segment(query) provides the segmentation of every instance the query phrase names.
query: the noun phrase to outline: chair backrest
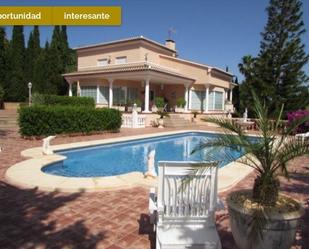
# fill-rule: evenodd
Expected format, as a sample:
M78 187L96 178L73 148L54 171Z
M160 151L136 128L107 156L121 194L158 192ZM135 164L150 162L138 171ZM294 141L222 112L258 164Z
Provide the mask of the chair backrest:
M159 164L159 177L158 194L157 198L159 219L161 221L168 220L178 222L189 222L206 219L213 215L217 204L217 174L218 168L215 162L204 162L186 161L182 162L162 161Z

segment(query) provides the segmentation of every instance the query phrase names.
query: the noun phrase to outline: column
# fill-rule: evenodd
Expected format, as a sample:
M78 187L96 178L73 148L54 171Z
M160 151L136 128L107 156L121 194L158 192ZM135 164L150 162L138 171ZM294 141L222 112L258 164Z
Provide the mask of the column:
M96 103L99 103L99 96L100 92L99 85L97 85L96 99Z
M72 93L72 83L70 81L69 86L69 95L71 98L73 94Z
M203 111L207 113L209 109L209 85L206 85L205 98L206 98L205 105L205 111Z
M224 112L226 108L225 109L225 104L226 102L224 97L222 100L222 104L223 110ZM224 94L224 93L223 92L223 94Z
M147 79L145 81L145 102L144 100L145 104L144 111L142 112L147 113L151 112L149 110L149 81L151 80Z
M191 96L192 92L191 91L191 87L189 90L189 97L188 95L189 101L189 106L188 104L189 109L192 109L191 102Z
M185 102L186 100L185 108L185 112L189 111L188 110L189 102L189 87L187 86L185 86Z
M112 79L108 79L109 85L109 108L112 108L113 104L113 81Z
M81 92L80 83L81 82L77 81L77 96L81 96Z
M124 94L125 100L125 104L127 104L127 97L128 87L126 86L124 86Z
M233 88L231 88L230 91L229 101L232 103L233 92Z

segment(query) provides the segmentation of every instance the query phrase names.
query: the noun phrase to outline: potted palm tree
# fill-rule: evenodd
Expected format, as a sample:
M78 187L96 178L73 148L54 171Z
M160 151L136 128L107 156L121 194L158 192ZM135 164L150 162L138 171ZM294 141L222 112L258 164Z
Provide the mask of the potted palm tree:
M163 118L169 116L167 112L164 109L165 104L164 99L165 98L160 97L156 97L154 100L155 106L156 106L158 110L157 113L160 117L161 118L157 119L158 123L158 128L164 128L164 122Z
M192 153L207 148L206 156L210 157L214 150L221 150L227 156L233 157L223 147L234 148L242 148L244 152L244 156L236 160L254 169L256 174L254 183L251 190L243 190L232 192L226 200L228 208L232 233L238 249L265 249L272 248L289 249L294 241L296 231L299 221L304 211L300 203L290 197L280 194L279 190L280 184L278 175L289 176L287 165L289 161L299 156L309 153L309 143L295 138L292 134L297 126L309 120L308 116L291 124L288 128L282 129L281 125L282 109L275 122L275 129L271 128L271 121L268 117L268 112L266 107L263 106L253 92L255 103L255 113L257 117L257 124L260 134L257 138L252 138L244 134L243 130L229 119L219 118L208 118L207 121L217 124L225 131L213 140L207 140L198 146ZM281 134L278 133L279 129Z
M177 99L176 102L175 112L184 112L184 108L186 104L186 100L182 97L181 97Z

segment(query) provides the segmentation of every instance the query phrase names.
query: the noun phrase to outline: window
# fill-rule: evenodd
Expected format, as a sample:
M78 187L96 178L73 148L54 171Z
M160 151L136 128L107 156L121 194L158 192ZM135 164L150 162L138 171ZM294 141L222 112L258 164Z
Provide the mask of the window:
M81 96L84 97L92 97L95 101L96 103L97 101L97 86L81 86Z
M97 66L104 66L108 65L108 59L98 59L97 64Z
M115 65L116 64L123 64L127 63L127 57L125 56L121 56L123 57L116 57Z
M104 104L108 104L109 96L109 87L101 86L100 85L99 91L100 89L99 96L99 103Z
M205 91L193 90L191 92L191 109L200 111L201 110L205 109L204 108Z
M138 92L137 88L128 88L127 91L127 103L133 103L137 98L138 100Z
M214 110L223 110L223 92L215 92L215 99L214 106Z
M214 110L215 93L216 92L212 91L210 92L209 93L208 108L208 110Z
M113 103L116 105L124 105L125 103L125 90L121 87L115 87L117 88L113 88Z
M208 102L209 106L209 110L223 110L223 92L213 91L212 90L209 94L209 100Z

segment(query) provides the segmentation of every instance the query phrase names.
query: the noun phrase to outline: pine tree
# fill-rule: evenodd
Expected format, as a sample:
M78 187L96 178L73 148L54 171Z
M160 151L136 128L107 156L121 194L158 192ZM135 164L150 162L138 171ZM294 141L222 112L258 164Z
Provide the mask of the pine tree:
M26 58L27 63L25 63L25 71L27 82L32 81L33 67L34 57L33 59L34 54L33 49L34 42L33 37L33 32L30 32L27 46L25 56L25 60Z
M50 61L52 68L52 72L50 79L52 84L55 84L57 89L57 93L60 95L65 95L67 92L67 84L62 77L61 74L65 72L65 61L67 56L65 51L67 50L64 38L66 35L66 30L64 29L65 33L63 33L59 26L55 26L53 32L52 38L49 50L48 51L48 58Z
M27 97L28 93L27 86L27 82L24 71L25 59L25 46L24 41L23 26L14 26L12 33L12 40L10 41L8 55L8 71L6 81L8 84L6 88L6 96L7 100L12 101L25 101Z
M271 0L267 9L268 19L264 32L262 34L262 40L260 46L260 52L256 58L248 57L244 57L242 62L239 66L240 70L245 76L245 80L241 88L241 96L245 105L252 106L252 98L246 98L251 89L254 89L268 107L276 113L280 110L282 104L285 104L285 112L298 109L303 107L309 103L309 98L308 91L304 91L307 87L308 77L303 70L303 66L308 62L309 56L305 53L303 44L301 38L305 31L302 16L302 3L298 0Z
M27 49L26 50L26 60L27 62L25 66L25 71L27 78L27 80L32 82L33 86L33 92L40 92L41 86L39 85L43 83L42 82L34 80L37 79L36 74L41 73L34 69L38 68L36 66L37 62L38 64L38 59L42 52L40 45L40 35L38 26L34 26L34 28L32 32L30 32Z
M240 102L239 89L240 87L238 82L238 78L236 76L234 82L236 85L233 90L232 94L233 98L233 101L232 101L237 113L240 113Z
M55 45L53 46L46 42L44 52L45 56L44 57L45 61L44 72L45 81L44 88L44 92L50 94L59 94L59 85L60 85L62 81L61 70L61 61L60 56L57 49Z
M5 29L2 27L0 27L0 85L3 89L5 84L6 66L6 54L5 39L6 34L5 33Z

